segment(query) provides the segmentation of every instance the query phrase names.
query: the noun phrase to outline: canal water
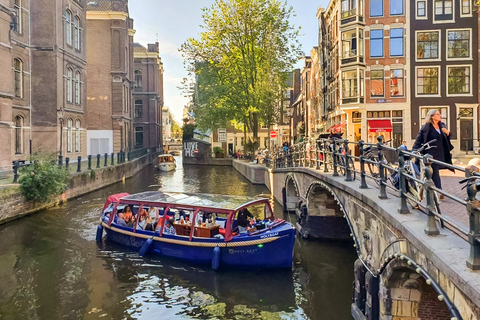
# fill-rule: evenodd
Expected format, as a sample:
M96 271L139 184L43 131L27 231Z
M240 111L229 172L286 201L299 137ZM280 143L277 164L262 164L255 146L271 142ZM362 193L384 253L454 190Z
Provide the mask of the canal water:
M213 271L206 267L199 267L163 257L140 257L137 252L106 240L98 244L95 238L101 208L107 196L113 193L126 192L132 193L149 190L158 190L244 195L253 195L269 192L266 187L251 184L231 167L217 166L181 166L181 158L177 157L178 169L173 172L158 172L151 166L138 173L135 177L70 201L62 205L7 224L0 227L0 319L311 319L340 320L351 319L350 306L352 297L353 265L356 256L351 243L339 243L312 241L297 238L292 270ZM293 220L294 216L283 215L280 203L275 203L275 216Z

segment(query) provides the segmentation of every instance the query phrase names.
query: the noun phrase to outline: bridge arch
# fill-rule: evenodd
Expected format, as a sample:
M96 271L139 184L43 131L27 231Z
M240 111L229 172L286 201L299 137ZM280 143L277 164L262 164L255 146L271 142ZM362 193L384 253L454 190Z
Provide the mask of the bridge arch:
M300 194L297 182L293 173L288 173L285 179L285 185L283 191L283 204L284 211L291 213L295 213L295 211L301 198L300 199Z

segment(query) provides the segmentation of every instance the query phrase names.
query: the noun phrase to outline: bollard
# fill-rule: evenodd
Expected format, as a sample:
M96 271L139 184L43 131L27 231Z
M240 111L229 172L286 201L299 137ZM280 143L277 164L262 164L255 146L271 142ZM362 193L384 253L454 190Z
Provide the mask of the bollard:
M127 161L131 161L131 153L130 150L127 154Z
M467 193L468 197L466 209L469 214L469 226L468 241L470 244L470 254L468 259L466 262L467 267L473 270L480 270L480 223L479 219L480 215L480 205L478 201L476 201L476 196L477 192L480 188L480 182L474 182L470 180L467 185Z
M435 211L434 206L434 202L435 192L432 188L434 185L432 178L433 175L432 162L431 163L432 156L428 154L424 155L425 171L426 181L424 184L424 188L426 191L426 201L427 199L426 213L428 217L427 227L424 230L427 235L439 235L440 233L438 228L436 224L435 215L432 213Z
M104 156L104 167L108 166L108 153L105 153Z
M67 157L65 159L65 164L67 171L69 167L70 158L68 157Z
M114 163L114 153L111 153L111 164L113 167Z
M18 179L18 173L19 165L19 161L14 161L13 168L14 175L13 179L13 183L17 183Z
M409 214L410 212L407 205L407 183L405 173L405 167L404 169L405 162L403 150L402 148L398 148L397 151L399 155L399 160L398 158L399 164L398 168L399 190L399 194L401 201L401 205L399 209L398 207L398 213L403 214Z
M60 155L58 157L58 166L62 166L63 164L63 157L64 156Z
M360 188L363 189L367 189L368 187L366 181L365 165L364 152L364 141L362 140L359 141L360 161L360 167L361 179L361 183Z
M349 161L350 157L349 152L348 139L345 139L343 143L344 143L345 157L345 161L344 166L345 164L345 170L346 174L345 181L353 181L352 175L352 171L349 164L350 164Z
M338 171L337 164L336 147L336 143L335 138L332 139L333 143L333 152L332 156L333 160L333 167L334 173L333 171L333 176L339 176Z
M386 167L385 169L383 165L384 165L383 160L384 160L383 151L383 136L378 136L377 138L378 144L377 142L378 154L379 173L380 179L380 189L379 198L382 199L387 199L386 188Z
M91 170L91 164L92 156L90 155L88 155L88 170Z
M324 140L323 143L323 158L324 172L329 172L328 168L327 157L328 140Z
M80 156L78 156L77 159L77 172L81 172L81 161L82 157Z
M96 168L100 168L100 154L97 154L96 158L97 158Z
M121 163L120 162L120 152L117 152L117 164Z

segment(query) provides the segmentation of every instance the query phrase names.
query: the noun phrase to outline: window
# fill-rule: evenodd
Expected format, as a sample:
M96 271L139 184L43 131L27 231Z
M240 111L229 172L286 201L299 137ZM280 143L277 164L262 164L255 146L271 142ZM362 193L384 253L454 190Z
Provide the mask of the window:
M435 20L453 20L453 0L435 0L435 6L434 10L435 14Z
M19 116L15 116L15 153L18 154L23 154L23 131L24 121L23 117Z
M470 30L447 30L448 37L447 58L466 58L470 57Z
M448 94L471 94L470 85L471 81L470 80L470 66L456 66L454 67L447 67L448 83L447 82L448 88Z
M356 97L358 96L357 85L357 70L354 70L350 71L346 71L342 72L342 94L343 98L351 98Z
M384 71L382 70L372 70L370 71L371 85L371 96L374 97L383 97L384 95Z
M80 140L80 130L81 124L80 120L76 120L75 123L75 152L80 152L81 141Z
M390 96L393 97L403 97L404 95L404 81L403 70L401 69L391 69L390 72Z
M430 31L428 32L417 32L417 59L439 59L439 31Z
M140 70L135 70L134 73L134 87L137 88L141 88L142 86L142 71Z
M65 15L65 39L67 44L70 45L72 44L72 38L71 40L72 35L71 28L72 28L72 24L71 17L72 15L70 11L68 10L66 10Z
M370 57L383 57L383 30L371 30L370 33Z
M421 121L419 122L423 123L423 121L425 118L429 110L434 109L438 110L441 114L441 121L446 124L447 124L448 127L448 108L446 107L433 106L429 107L421 107L421 111L420 115L421 117Z
M80 82L81 77L80 73L78 70L75 74L75 104L78 104L78 106L81 102L81 95L80 88L81 80Z
M143 127L136 127L135 130L135 145L138 146L143 146Z
M404 54L404 38L403 33L404 29L402 28L393 28L395 29L390 29L390 56L403 56Z
M357 0L342 0L341 5L342 6L341 11L341 17L344 18L348 18L348 17L356 15L356 10Z
M73 79L73 70L70 68L68 68L67 71L67 77L66 82L67 80L66 87L66 94L67 102L72 103L73 101Z
M461 15L471 15L471 0L461 0Z
M379 16L383 16L383 0L371 0L370 3L370 16L372 17Z
M73 121L72 119L68 119L67 122L67 152L71 153L72 151L72 133Z
M390 3L390 15L403 15L404 0L391 0Z
M80 49L80 20L78 16L75 16L74 23L74 45L75 49Z
M134 110L134 114L135 118L142 118L143 105L143 101L141 100L135 100Z
M436 95L439 93L438 88L439 76L438 71L439 71L438 67L417 68L417 75L416 79L417 83L416 88L417 86L417 95Z
M13 26L13 30L19 33L22 33L22 17L21 0L15 0L14 3L15 18L16 20Z
M15 97L22 98L23 98L23 62L19 59L14 59L14 78L15 84L14 82L15 88Z
M346 31L347 32L342 32L342 48L343 58L346 59L357 56L359 53L357 50L357 32L354 28L354 30Z
M422 1L417 1L416 6L416 12L417 18L425 18L427 17L426 12L426 1Z

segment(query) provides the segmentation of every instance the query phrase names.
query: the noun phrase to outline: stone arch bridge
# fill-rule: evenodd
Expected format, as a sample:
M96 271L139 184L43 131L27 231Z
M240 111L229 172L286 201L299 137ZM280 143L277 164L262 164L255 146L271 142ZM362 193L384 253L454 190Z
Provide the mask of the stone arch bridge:
M469 256L470 248L469 243L450 230L442 229L439 236L427 236L424 231L427 224L427 216L421 213L399 214L398 210L400 203L399 199L393 196L386 199L379 199L377 188L359 189L360 181L345 182L343 177L338 177L307 168L298 167L276 169L265 171L266 185L270 187L275 198L284 205L284 210L297 214L297 229L302 236L351 241L357 252L358 258L354 267L355 278L352 308L352 314L355 319L405 320L448 319L480 320L480 271L473 271L467 268L465 262Z

